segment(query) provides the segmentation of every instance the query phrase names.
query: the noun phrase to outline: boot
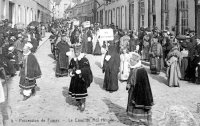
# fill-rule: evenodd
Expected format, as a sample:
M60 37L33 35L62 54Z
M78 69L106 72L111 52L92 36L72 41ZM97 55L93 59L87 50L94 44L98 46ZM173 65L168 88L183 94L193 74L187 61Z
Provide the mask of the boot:
M85 109L85 103L82 103L80 111L83 112Z
M24 95L23 101L26 101L29 97L30 99L30 96L26 96Z
M35 96L36 92L34 87L32 90L32 96Z

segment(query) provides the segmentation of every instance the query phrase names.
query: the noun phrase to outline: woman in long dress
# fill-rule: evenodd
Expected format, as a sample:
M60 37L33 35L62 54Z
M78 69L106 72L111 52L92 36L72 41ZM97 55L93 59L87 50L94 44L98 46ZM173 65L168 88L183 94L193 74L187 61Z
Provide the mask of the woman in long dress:
M168 84L169 87L179 87L180 85L181 71L180 73L181 59L182 59L181 54L178 48L178 44L176 39L174 37L173 42L173 47L167 56L167 60L166 61L168 66L167 70Z
M151 109L154 104L153 101L153 97L149 80L147 72L144 67L142 67L139 54L134 52L131 52L130 55L130 67L131 69L127 84L128 96L127 113L129 117L129 119L136 123L140 123L141 122L149 126L151 123L151 115L152 117Z
M103 87L106 91L111 91L111 92L119 90L118 89L118 76L120 64L120 56L118 52L117 51L117 47L114 43L113 41L109 44L108 51L105 56L103 67L103 73L105 72L104 82Z
M129 49L125 48L123 49L122 50L122 54L120 56L120 80L123 81L127 81L129 74L130 70L129 69L129 61L130 57L128 51L128 50Z

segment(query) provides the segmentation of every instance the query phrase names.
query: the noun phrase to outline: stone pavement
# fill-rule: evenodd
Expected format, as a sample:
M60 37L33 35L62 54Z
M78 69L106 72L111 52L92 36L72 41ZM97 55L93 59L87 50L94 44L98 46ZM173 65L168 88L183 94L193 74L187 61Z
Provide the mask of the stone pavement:
M23 97L19 94L19 77L17 76L10 80L9 85L9 104L8 111L9 115L8 126L124 126L135 125L128 118L126 114L126 108L128 96L128 92L126 90L126 83L119 83L119 90L116 92L110 93L103 90L103 81L104 75L100 67L100 63L101 57L99 56L87 55L86 57L89 59L94 76L94 80L88 90L89 95L86 101L86 110L83 112L78 111L74 100L68 96L68 90L70 81L70 77L56 78L55 75L55 69L56 61L54 60L50 50L50 42L46 41L38 50L36 54L35 54L39 62L42 72L42 77L36 81L40 89L37 90L36 96L32 97L26 101L22 101ZM164 72L159 75L153 75L149 74L150 81L155 103L152 110L153 114L153 126L157 126L159 120L163 115L164 111L171 105L183 105L187 107L192 113L199 122L200 120L200 113L197 113L197 103L200 103L200 85L197 85L186 82L182 82L180 88L171 88L166 85L166 78ZM149 68L145 66L149 73Z

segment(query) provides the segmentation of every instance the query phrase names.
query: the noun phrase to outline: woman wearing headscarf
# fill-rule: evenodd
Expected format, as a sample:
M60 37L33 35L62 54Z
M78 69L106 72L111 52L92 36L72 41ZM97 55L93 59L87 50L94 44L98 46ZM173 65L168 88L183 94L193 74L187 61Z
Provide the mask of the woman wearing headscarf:
M179 87L180 85L181 71L180 73L181 59L182 59L181 54L179 50L178 45L176 38L173 38L172 43L173 47L169 53L168 53L166 61L168 66L167 70L168 84L169 87Z
M111 91L111 92L119 90L118 89L118 76L120 64L120 56L118 52L117 51L117 45L114 44L114 41L110 41L108 48L108 50L105 56L103 66L103 73L105 72L104 82L103 87L106 91Z
M129 77L127 83L128 96L127 113L129 117L129 119L135 122L142 122L148 125L150 125L151 121L151 109L154 104L153 101L153 97L149 80L147 72L144 67L142 67L139 54L135 52L130 52L130 67L131 69Z

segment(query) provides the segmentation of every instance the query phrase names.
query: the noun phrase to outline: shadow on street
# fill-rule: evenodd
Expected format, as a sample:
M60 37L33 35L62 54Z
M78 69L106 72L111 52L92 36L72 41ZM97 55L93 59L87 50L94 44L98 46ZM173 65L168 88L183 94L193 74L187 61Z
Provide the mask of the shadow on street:
M103 85L104 79L98 77L94 77L94 79L93 79L95 84L99 85L99 87L103 90L104 90Z
M103 102L108 106L109 110L109 112L114 112L114 113L120 122L121 123L122 123L129 126L131 125L134 126L135 123L131 121L127 115L126 111L127 110L122 107L116 104L112 103L113 102L108 99L103 99Z
M65 98L65 100L67 104L75 106L76 104L76 100L71 97L68 93L69 92L69 88L67 87L63 87L63 89L62 93Z

